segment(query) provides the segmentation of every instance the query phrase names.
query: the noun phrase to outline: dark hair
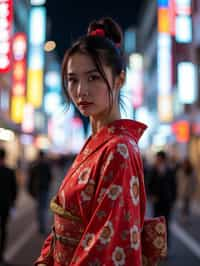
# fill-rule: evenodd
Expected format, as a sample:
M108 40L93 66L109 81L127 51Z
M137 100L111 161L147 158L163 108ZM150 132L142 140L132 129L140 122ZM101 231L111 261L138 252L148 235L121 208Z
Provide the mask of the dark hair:
M39 150L38 154L39 158L44 158L45 156L45 152L43 150Z
M101 19L98 21L94 21L89 24L87 35L83 36L76 42L72 46L65 54L62 65L62 83L64 90L65 95L69 104L71 101L67 91L66 72L67 64L70 57L77 52L89 55L93 61L97 69L102 77L106 83L108 87L109 97L109 109L111 109L113 104L113 98L112 89L110 86L103 68L102 63L111 68L113 76L115 77L120 74L123 69L125 72L125 60L124 55L122 50L123 40L122 30L118 24L110 18L106 17ZM94 36L89 34L96 29L103 29L105 33L104 37L96 35Z
M193 167L192 163L189 158L185 158L182 163L182 166L185 173L189 175L190 174L193 172Z
M4 148L0 148L0 160L4 160L6 156L6 152Z
M167 159L167 155L165 151L158 151L156 154L156 156L163 160L166 160Z

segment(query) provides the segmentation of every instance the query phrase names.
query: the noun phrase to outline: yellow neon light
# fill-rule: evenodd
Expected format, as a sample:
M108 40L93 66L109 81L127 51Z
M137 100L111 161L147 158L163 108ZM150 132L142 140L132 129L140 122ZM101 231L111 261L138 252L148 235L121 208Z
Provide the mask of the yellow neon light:
M172 96L170 95L159 95L158 98L158 110L159 118L161 122L171 122L173 119L173 103Z
M158 32L166 33L170 33L170 18L169 9L165 8L159 8L158 11Z
M31 103L35 108L39 108L42 104L43 92L43 70L39 69L29 69L28 72L27 92L27 99L28 103Z
M23 96L12 96L11 101L11 120L15 122L16 123L21 123L23 119L23 115L25 102L25 97Z

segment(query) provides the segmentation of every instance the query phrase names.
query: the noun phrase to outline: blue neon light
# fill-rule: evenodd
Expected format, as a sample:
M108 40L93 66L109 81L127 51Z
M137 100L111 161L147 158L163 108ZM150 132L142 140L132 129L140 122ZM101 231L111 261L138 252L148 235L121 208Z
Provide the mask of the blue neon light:
M169 7L169 1L171 0L158 0L158 7L161 7L159 8L163 7L164 8Z

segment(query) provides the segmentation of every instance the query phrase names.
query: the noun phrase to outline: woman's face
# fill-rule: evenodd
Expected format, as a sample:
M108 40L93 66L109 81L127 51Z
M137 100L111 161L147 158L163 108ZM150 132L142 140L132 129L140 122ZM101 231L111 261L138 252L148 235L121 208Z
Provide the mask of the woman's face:
M76 53L69 58L67 66L67 76L68 92L72 100L81 113L85 116L94 117L98 118L100 116L106 115L109 109L109 100L108 87L106 83L98 71L93 62L91 58L87 54ZM106 76L111 88L113 87L113 78L112 73L110 68L106 66L103 66Z

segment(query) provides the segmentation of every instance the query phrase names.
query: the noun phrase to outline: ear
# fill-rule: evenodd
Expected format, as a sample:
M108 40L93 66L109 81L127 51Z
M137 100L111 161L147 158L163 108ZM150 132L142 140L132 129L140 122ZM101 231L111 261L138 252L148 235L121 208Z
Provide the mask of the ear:
M115 86L114 87L118 90L123 86L125 82L126 74L124 70L122 70L120 74L116 77L115 82Z

